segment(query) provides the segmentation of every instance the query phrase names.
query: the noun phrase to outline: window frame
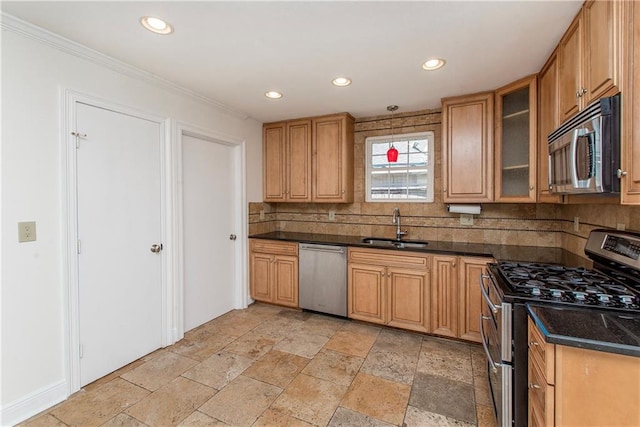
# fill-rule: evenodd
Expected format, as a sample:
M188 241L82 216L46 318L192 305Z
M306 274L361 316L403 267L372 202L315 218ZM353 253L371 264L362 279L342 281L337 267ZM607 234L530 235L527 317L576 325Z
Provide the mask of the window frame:
M365 194L365 202L370 203L434 203L435 160L434 144L435 135L433 131L424 131L418 132L393 135L389 135L375 136L365 138L365 184L364 188ZM372 144L383 142L391 143L393 138L394 143L407 140L416 139L427 139L427 197L424 199L398 198L374 199L371 196L371 178L373 169L372 164Z

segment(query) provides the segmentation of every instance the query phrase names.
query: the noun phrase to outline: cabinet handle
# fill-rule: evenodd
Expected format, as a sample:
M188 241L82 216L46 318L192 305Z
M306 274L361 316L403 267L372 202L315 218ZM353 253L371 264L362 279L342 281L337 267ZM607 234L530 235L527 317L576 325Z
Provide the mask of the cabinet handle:
M587 89L583 87L582 89L581 87L581 96L585 95L587 93Z
M576 98L580 98L581 97L580 90L576 91Z
M529 389L540 389L540 386L536 384L532 383L529 383Z
M620 180L623 177L627 176L627 171L624 171L620 169L618 169L616 173L617 176Z
M390 277L390 273L388 271L387 276L388 277Z
M531 345L529 346L540 346L538 345L540 344L535 341L531 340L529 344Z

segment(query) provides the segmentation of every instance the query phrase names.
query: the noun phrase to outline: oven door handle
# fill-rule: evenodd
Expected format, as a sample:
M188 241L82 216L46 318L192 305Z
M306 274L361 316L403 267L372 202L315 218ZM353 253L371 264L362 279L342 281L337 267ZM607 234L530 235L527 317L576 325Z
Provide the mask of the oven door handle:
M502 367L502 364L494 362L489 350L488 345L485 338L484 328L483 324L485 320L490 320L491 318L487 316L480 314L480 329L481 341L490 366L493 372L496 373L498 369Z
M503 307L495 305L490 299L486 289L485 290L484 283L484 279L488 279L491 280L489 275L480 274L480 286L483 297L487 303L489 307L494 314L498 313L498 312Z

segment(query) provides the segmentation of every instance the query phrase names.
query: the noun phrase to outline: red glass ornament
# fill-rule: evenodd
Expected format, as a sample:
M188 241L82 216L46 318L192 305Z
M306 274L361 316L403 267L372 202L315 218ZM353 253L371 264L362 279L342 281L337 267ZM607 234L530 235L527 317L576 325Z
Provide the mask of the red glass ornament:
M393 145L388 149L387 154L387 158L388 162L397 162L398 156L398 151Z

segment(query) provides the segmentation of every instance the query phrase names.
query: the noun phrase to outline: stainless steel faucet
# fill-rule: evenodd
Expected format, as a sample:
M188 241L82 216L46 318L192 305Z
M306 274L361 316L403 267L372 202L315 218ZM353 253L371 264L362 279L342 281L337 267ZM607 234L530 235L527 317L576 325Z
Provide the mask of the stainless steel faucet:
M406 231L401 231L401 216L400 211L398 207L395 207L393 212L392 223L397 225L396 234L396 238L397 240L401 240L404 235L408 234L408 232Z

